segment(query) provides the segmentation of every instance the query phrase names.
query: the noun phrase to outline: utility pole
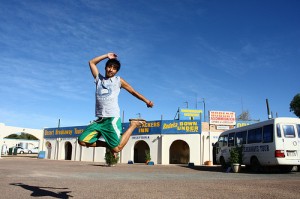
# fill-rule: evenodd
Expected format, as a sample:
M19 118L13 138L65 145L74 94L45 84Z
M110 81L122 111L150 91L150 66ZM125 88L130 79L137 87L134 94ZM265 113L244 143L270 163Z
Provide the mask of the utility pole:
M206 120L206 109L205 100L206 99L202 98L203 102L202 100L204 107L204 123Z
M272 116L270 111L268 99L266 99L266 103L267 109L268 119L272 119Z
M206 120L206 111L205 98L200 98L203 100L198 102L201 103L203 103L203 107L204 117L204 123Z
M186 103L186 107L188 110L188 102L187 101L183 103Z

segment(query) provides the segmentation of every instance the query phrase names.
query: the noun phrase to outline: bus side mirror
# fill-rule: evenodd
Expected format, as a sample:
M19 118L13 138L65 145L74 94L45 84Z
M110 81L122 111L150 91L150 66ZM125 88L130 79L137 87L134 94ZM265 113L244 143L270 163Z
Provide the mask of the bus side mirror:
M219 143L217 141L216 143L212 143L212 146L215 147L219 147Z

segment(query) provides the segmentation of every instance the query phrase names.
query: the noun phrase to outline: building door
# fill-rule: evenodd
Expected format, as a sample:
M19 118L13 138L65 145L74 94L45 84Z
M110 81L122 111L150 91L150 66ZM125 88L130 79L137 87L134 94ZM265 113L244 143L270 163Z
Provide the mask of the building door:
M139 141L137 141L134 147L134 163L145 163L145 155L147 150L151 151L150 150L149 146L145 141L141 140Z
M51 143L47 141L46 143L47 153L47 159L51 159L51 155L52 147Z
M65 145L65 160L71 160L72 156L72 144L70 142L66 142Z
M190 151L189 146L185 141L181 140L176 140L171 144L169 154L169 163L172 164L187 164L189 163Z

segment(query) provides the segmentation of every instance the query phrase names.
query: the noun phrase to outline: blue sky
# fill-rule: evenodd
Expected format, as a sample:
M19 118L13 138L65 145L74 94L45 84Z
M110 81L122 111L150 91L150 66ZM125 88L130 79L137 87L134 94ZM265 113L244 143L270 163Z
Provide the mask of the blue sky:
M300 88L299 74L300 70L300 0L150 0L146 1L120 0L76 0L72 1L62 0L2 0L0 6L0 122L10 126L33 128L56 127L60 118L62 126L74 126L85 125L94 119L94 95L95 87L87 62L94 57L109 52L114 52L118 55L122 65L119 75L132 85L135 89L154 102L156 107L148 109L145 104L122 90L120 100L121 116L124 110L125 121L139 115L148 120L174 119L178 108L185 108L188 102L189 108L203 108L202 98L205 98L206 110L233 111L238 115L244 110L248 110L252 119L267 120L266 97L274 115L296 117L289 110L289 104ZM101 63L98 68L103 72L104 67Z

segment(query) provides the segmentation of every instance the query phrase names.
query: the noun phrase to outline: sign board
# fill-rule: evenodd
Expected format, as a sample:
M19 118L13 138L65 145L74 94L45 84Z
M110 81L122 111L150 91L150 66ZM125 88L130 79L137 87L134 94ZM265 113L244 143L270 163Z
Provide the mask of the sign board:
M236 128L242 127L245 126L259 122L260 121L242 121L238 120L240 121L236 121Z
M180 120L200 120L202 112L202 110L192 109L180 109L179 112L180 116Z
M235 112L225 111L209 111L209 118L210 124L221 125L235 125L236 123L236 121Z
M200 134L201 132L201 121L199 120L192 120L194 121L188 120L161 120L159 121L150 121L141 127L137 128L133 131L132 135L140 135L159 134ZM129 123L123 123L123 133L128 129L129 125Z
M44 138L67 138L78 137L84 130L87 126L76 126L72 127L68 127L52 128L48 128L44 129Z
M229 130L230 126L217 126L216 129L219 130Z
M138 128L133 131L132 135L139 135L139 136L155 134L201 134L201 120L160 120L158 121L149 121L144 125ZM44 138L65 138L63 139L78 137L88 126L74 126L72 127L49 128L44 129ZM122 129L123 133L129 128L130 123L122 123Z
M201 129L201 124L200 120L192 120L194 121L188 120L178 120L180 121L174 120L170 120L168 121L163 121L162 130L161 129L162 134L192 134L199 133L200 135Z

